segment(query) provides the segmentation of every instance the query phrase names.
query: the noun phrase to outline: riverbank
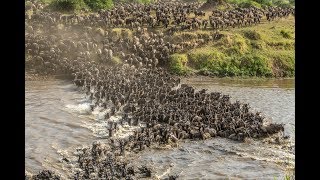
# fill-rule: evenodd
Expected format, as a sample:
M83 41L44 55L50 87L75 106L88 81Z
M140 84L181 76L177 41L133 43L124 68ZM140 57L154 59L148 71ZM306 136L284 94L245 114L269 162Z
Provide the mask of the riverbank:
M213 83L185 83L162 67L168 67L170 56L175 53L191 52L195 49L213 44L223 39L232 41L232 33L227 39L224 28L233 26L221 15L217 15L219 27L214 25L210 28L224 29L219 32L204 33L204 36L193 39L199 42L196 46L190 39L184 40L182 34L182 41L175 41L174 33L189 34L196 33L200 29L209 32L207 28L189 18L179 23L174 32L168 30L174 26L166 27L170 21L178 21L170 15L199 8L199 5L191 4L187 8L182 4L164 3L157 4L155 10L164 14L159 17L140 15L141 10L149 9L148 13L152 14L151 6L142 6L135 9L130 5L125 4L120 7L123 11L114 10L111 14L93 14L89 16L76 16L46 12L35 14L30 19L26 18L26 69L34 69L37 74L69 74L73 76L69 84L59 84L52 86L43 82L27 82L31 87L26 89L26 112L29 112L29 127L30 136L26 138L29 142L29 157L37 156L37 163L28 167L35 167L45 161L49 166L45 167L37 166L49 170L37 174L34 179L43 179L52 176L51 171L56 171L58 162L76 171L68 171L72 177L63 179L123 179L144 178L155 179L159 172L151 165L147 164L150 160L142 161L142 165L136 164L136 159L132 159L132 153L143 156L155 147L177 147L178 152L184 152L186 156L193 155L195 160L183 158L178 154L173 156L184 161L173 166L176 171L165 174L170 179L176 179L184 171L191 173L185 176L195 178L241 178L245 179L263 177L271 178L281 176L286 168L294 169L294 145L284 149L277 146L290 142L292 133L286 124L294 124L294 90L271 88L237 87L217 86ZM178 146L190 140L193 145L208 140L213 140L205 151L201 146L195 146L193 151L188 144L184 150ZM250 19L243 18L241 23L249 22L253 26L255 22L249 9L243 9L247 13L237 12ZM113 32L117 28L131 29L133 37L126 37L122 30L115 36ZM197 149L211 156L199 163ZM237 40L228 47L216 46L217 52L221 47L226 52L239 45ZM48 148L61 155L49 161ZM77 147L85 144L74 139L80 136L91 145L87 147ZM230 164L239 170L230 177ZM48 146L42 150L46 154L40 155L38 146ZM186 165L196 165L199 169L185 169ZM240 46L240 54L251 54ZM91 130L93 135L93 142L87 140ZM285 15L293 14L291 9L285 9ZM262 16L258 10L253 10L254 16ZM261 151L255 148L270 149L257 156ZM78 129L89 129L88 135ZM201 165L210 168L205 172ZM123 135L124 130L128 130L130 134ZM261 143L267 143L269 148L265 148ZM239 172L249 173L240 177ZM199 12L192 12L190 16L199 14ZM227 162L226 167L217 168ZM164 10L172 7L173 12ZM283 9L276 9L279 15ZM221 177L207 177L217 174ZM270 163L270 171L265 170ZM141 23L150 19L150 23ZM109 24L100 24L107 20ZM280 150L278 157L275 150ZM37 83L43 88L35 87ZM160 158L161 163L167 162ZM157 19L162 21L157 25ZM84 116L89 118L80 120ZM45 138L41 142L39 137ZM280 149L273 149L273 145ZM221 155L225 155L221 162ZM240 164L233 163L240 160ZM157 156L152 152L152 157ZM212 159L216 155L218 159ZM120 21L119 16L123 16Z
M149 32L159 32L164 33L167 37L166 41L177 46L182 47L180 51L171 52L169 62L166 66L171 72L177 75L202 75L216 77L277 77L295 77L295 19L293 15L288 16L290 17L278 18L269 22L266 17L262 18L261 23L249 25L243 25L233 28L230 26L216 31L209 26L200 30L177 31L170 35L169 30L174 27L172 19L168 28L157 27L153 28L148 27L144 28ZM132 41L132 36L140 36L140 31L128 28L122 25L118 27L113 27L109 29L98 28L103 35L106 36L107 32L111 33L112 38L119 39L124 39L128 38ZM118 53L114 53L112 60L112 64L117 64L122 63L126 60ZM206 15L197 19L208 19L212 12L213 6L204 11ZM82 16L91 12L87 12L79 11L78 14ZM187 17L191 19L195 16L191 14ZM132 49L128 48L128 52L132 53ZM94 28L91 33L97 33ZM229 3L222 7L229 7ZM34 12L29 10L30 16ZM155 15L154 10L150 14ZM47 0L45 6L50 2ZM183 50L184 46L188 47Z
M170 56L170 70L176 74L183 75L187 75L198 74L202 75L223 77L227 76L256 77L294 77L295 73L295 20L293 16L270 22L265 20L260 24L254 26L239 28L230 28L220 32L221 36L220 38L202 47L193 49L191 51L184 53L177 53ZM180 32L174 34L173 38L185 37L187 36L191 37L189 42L196 43L192 37L197 37L201 34L210 33L209 29L208 31Z

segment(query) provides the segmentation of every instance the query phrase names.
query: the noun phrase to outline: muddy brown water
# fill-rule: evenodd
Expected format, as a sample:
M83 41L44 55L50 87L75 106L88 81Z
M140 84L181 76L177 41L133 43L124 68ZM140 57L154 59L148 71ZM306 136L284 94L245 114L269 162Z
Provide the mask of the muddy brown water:
M241 143L222 138L217 138L204 141L187 141L179 144L178 148L162 149L150 149L135 155L134 164L138 165L147 164L153 167L156 177L163 178L170 174L179 174L180 179L273 179L280 179L294 168L295 152L294 153L295 99L294 79L270 80L259 79L255 80L250 79L232 79L228 78L218 79L203 77L182 79L182 82L193 86L199 90L203 88L209 91L216 91L231 95L231 101L238 100L242 102L249 103L254 111L259 111L274 122L285 123L285 133L291 136L290 142L284 145L269 144L259 140L252 140L246 143ZM69 179L73 168L73 164L62 161L63 156L75 162L75 153L77 148L87 146L97 140L104 141L107 137L106 130L106 122L101 121L101 112L97 108L92 114L89 110L89 102L83 93L67 80L26 81L25 94L26 110L25 125L25 168L27 172L36 173L44 168L53 170L61 174L64 179Z

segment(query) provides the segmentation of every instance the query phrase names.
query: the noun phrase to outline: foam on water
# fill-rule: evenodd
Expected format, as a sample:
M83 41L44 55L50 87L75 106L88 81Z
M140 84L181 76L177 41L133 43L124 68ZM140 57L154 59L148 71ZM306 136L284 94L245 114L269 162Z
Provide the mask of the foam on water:
M81 114L90 114L91 112L90 105L92 104L88 103L84 103L76 105L70 104L66 105L66 109L67 108L73 112L75 112Z
M109 136L108 127L109 129L109 122L118 122L117 130L114 134L113 138L125 138L133 134L134 131L140 128L146 126L140 123L136 126L130 126L124 121L122 126L119 122L123 117L123 107L120 107L120 110L114 115L109 117L109 119L105 119L105 115L110 112L112 107L114 107L113 103L110 101L107 102L106 108L100 106L96 106L92 112L90 106L95 103L88 103L89 99L86 95L82 100L78 100L77 104L68 104L65 106L67 111L74 113L79 117L85 118L82 121L81 127L88 129L92 132L95 137L100 138L108 138Z
M115 138L120 138L118 139L126 138L131 135L133 135L133 132L141 128L141 127L145 127L145 125L144 124L140 124L137 126L130 126L126 123L124 123L123 127L121 124L119 128L114 135Z
M57 83L53 85L49 83L47 87L26 90L26 137L26 170L33 173L37 173L33 169L45 168L56 171L66 179L70 179L69 175L78 170L72 163L77 161L76 157L78 148L88 147L96 140L109 138L108 131L110 121L118 122L118 128L113 137L118 138L125 138L144 125L129 126L125 121L122 126L119 122L123 116L122 110L106 120L104 115L109 112L113 104L109 102L106 109L98 106L91 112L89 97L80 92L72 85ZM184 179L193 178L217 179L222 178L248 179L264 177L269 178L280 177L287 167L294 167L294 149L294 141L285 147L253 140L249 143L240 143L221 138L211 140L180 143L178 148L172 148L168 146L150 149L136 155L132 154L134 163L144 165L149 162L155 167L157 178L163 178L170 174L181 174L180 178ZM288 91L272 89L239 87L228 87L217 84L213 87L209 84L200 85L197 86L231 95L231 100L238 100L249 103L254 110L261 111L275 122L284 122L289 128L288 133L294 136L294 121L289 120L295 117L292 112L294 100L292 90ZM62 157L67 158L71 163L63 162ZM49 150L45 144L49 142ZM45 141L42 136L46 136Z

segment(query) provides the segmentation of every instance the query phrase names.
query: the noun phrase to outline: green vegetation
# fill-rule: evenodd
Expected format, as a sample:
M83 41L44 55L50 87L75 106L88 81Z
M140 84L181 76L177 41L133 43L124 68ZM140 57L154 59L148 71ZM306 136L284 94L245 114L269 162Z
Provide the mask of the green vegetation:
M103 9L109 9L113 7L115 2L120 2L124 3L133 2L147 4L154 2L154 0L41 0L41 2L51 5L49 7L54 10L57 11L67 12L71 12L82 9L88 9L92 11L97 11Z
M274 1L273 2L274 7L275 6L286 7L290 7L294 6L295 1L283 0L276 0Z
M290 17L290 18L272 22L273 23L263 23L255 26L240 28L230 28L226 31L221 32L222 36L220 39L211 41L208 45L191 50L186 54L172 55L170 59L172 61L170 70L177 74L184 74L190 72L198 72L199 74L219 76L246 76L269 77L293 77L295 70L295 58L294 47L295 43L294 38L294 17ZM182 38L182 36L188 37L191 40L199 34L207 34L202 31L196 31L191 33L177 33L173 35L173 40L177 40Z
M268 22L265 21L258 25L254 26L239 28L229 28L221 32L221 38L212 41L204 47L198 47L187 52L178 54L173 54L170 58L169 69L173 72L180 75L186 75L195 72L206 75L223 76L247 76L270 77L292 77L295 73L295 54L294 17ZM155 0L41 0L51 4L49 5L56 10L63 11L72 11L79 10L84 8L96 11L100 9L108 9L114 6L114 2L127 2L150 3ZM170 40L176 43L185 42L193 44L199 39L209 39L213 32L209 30L201 30L185 32L178 32L174 33ZM255 7L274 6L294 6L295 0L226 0L226 2L234 3L242 7L257 6ZM108 32L111 33L113 38L132 38L132 31L124 28L115 28ZM120 58L114 57L113 60L116 65L121 62ZM207 20L209 13L206 13Z
M49 6L54 10L57 11L61 11L65 12L74 11L79 9L85 6L85 4L83 0L55 0L51 2Z
M174 54L170 56L170 64L169 64L171 72L174 72L179 75L184 75L189 73L190 71L190 70L186 65L186 64L188 60L187 56L184 54Z
M259 3L253 0L228 0L229 3L237 4L238 6L246 8L252 6L256 7L261 8L262 3Z
M102 9L109 9L113 7L113 5L114 5L112 0L84 0L85 4L92 10L96 11Z
M295 4L295 0L225 0L229 3L231 3L239 5L241 7L248 7L253 6L261 8L261 7L270 6L274 6L289 7L293 7Z
M171 40L174 42L176 42L191 41L195 41L199 38L208 39L211 34L210 35L210 31L196 30L198 31L188 32L175 32L173 37L169 37L174 39Z

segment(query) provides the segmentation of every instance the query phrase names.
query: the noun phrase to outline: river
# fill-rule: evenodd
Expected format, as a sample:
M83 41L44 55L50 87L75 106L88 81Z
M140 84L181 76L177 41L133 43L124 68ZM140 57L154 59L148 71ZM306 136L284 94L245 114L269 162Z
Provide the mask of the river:
M242 102L249 103L253 110L262 112L264 116L272 121L285 124L285 134L290 135L290 143L285 145L277 145L254 140L244 143L235 142L224 138L218 138L202 141L188 141L181 143L178 148L161 150L151 149L136 155L134 163L138 165L146 163L152 165L159 178L164 177L168 174L179 174L181 179L268 179L283 178L287 171L294 169L295 151L294 153L295 100L294 79L243 79L195 77L181 80L182 82L193 86L197 89L205 88L209 91L217 91L230 95L232 101L238 100ZM25 167L27 172L35 173L44 168L56 171L65 178L70 178L72 165L61 160L63 156L72 159L77 148L90 145L94 141L99 140L103 141L107 137L105 129L106 123L101 121L98 108L92 114L89 109L89 102L83 93L67 80L55 79L43 81L26 81L25 94L26 110L25 129Z

